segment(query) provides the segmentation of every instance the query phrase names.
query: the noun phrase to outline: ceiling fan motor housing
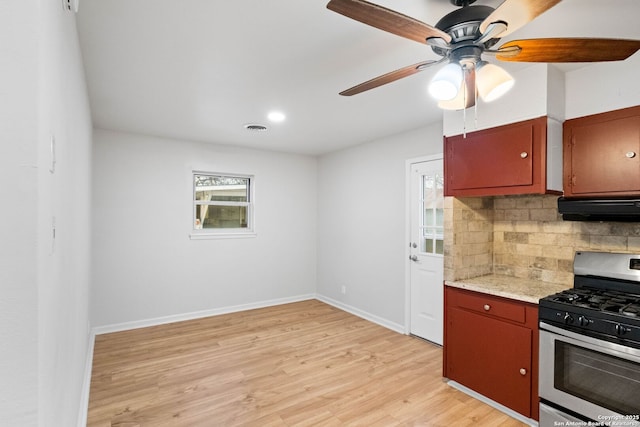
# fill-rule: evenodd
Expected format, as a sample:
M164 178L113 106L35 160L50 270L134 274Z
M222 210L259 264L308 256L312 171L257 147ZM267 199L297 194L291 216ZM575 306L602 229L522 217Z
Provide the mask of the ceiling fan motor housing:
M479 30L480 24L495 10L491 7L487 6L468 6L456 10L446 15L436 23L435 27L440 30L447 33L452 37L451 44L467 42L472 42L482 36ZM435 53L441 56L446 56L448 50L434 45L432 48ZM487 40L484 44L484 48L489 48L497 43L499 39L494 38Z
M450 0L450 2L454 5L458 7L465 7L475 2L477 0Z
M462 6L445 16L434 26L428 24L366 0L330 0L326 8L355 20L387 32L431 47L434 52L443 58L439 60L426 60L376 77L339 93L346 97L393 82L438 64L447 64L442 69L454 70L455 84L443 78L436 81L456 85L460 72L456 65L464 72L464 90L457 93L473 93L476 80L476 70L481 74L477 77L492 75L498 79L490 84L482 77L486 97L481 94L481 98L496 98L511 87L513 79L507 72L499 67L482 60L482 55L488 54L501 61L546 63L567 62L596 62L624 60L640 49L640 40L592 38L557 38L513 40L494 48L500 37L506 37L557 4L562 0L505 0L496 8L484 5L471 5L476 0L449 0L456 6ZM475 97L464 97L460 103L457 95L452 99L438 98L449 103L438 105L445 109L469 108L475 104ZM492 91L501 88L494 97Z

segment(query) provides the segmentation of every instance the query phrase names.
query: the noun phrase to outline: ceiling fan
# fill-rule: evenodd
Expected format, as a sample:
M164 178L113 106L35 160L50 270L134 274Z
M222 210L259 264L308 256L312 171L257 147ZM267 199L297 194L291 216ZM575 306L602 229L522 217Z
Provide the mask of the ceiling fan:
M440 64L446 64L436 73L429 86L429 91L438 101L439 108L457 110L475 106L478 95L486 102L496 99L510 89L514 79L503 69L482 59L484 53L503 61L555 63L615 61L626 59L640 49L640 40L589 38L553 38L514 40L493 48L501 38L510 34L558 4L562 0L506 0L495 9L489 6L471 5L477 0L449 0L453 5L461 7L446 15L433 26L379 5L363 0L329 0L328 9L358 21L396 35L428 45L441 59L423 61L382 75L343 91L340 95L351 96L420 72L429 67Z

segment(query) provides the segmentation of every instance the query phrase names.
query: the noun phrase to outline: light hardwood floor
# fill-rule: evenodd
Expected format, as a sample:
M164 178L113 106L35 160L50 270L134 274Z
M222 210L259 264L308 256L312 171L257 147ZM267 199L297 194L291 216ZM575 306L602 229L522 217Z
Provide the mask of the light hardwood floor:
M520 422L446 385L441 379L442 349L420 339L396 333L316 300L97 336L95 345L88 417L89 427L182 426L412 426L524 426Z

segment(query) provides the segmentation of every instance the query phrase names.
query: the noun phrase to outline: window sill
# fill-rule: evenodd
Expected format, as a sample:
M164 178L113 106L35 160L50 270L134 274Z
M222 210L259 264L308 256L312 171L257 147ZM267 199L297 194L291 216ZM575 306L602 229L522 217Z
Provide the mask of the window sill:
M253 231L246 232L229 232L207 233L190 233L189 237L192 240L199 240L222 239L234 239L249 238L253 238L257 237L257 233Z

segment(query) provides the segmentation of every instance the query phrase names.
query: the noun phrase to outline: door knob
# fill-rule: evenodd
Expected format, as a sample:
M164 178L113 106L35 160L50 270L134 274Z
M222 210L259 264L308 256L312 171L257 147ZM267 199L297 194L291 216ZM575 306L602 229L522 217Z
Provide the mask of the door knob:
M523 376L527 374L527 370L524 368L520 368L519 373Z
M409 259L412 261L417 262L418 260L418 259L417 255L411 255L413 256L409 256Z

